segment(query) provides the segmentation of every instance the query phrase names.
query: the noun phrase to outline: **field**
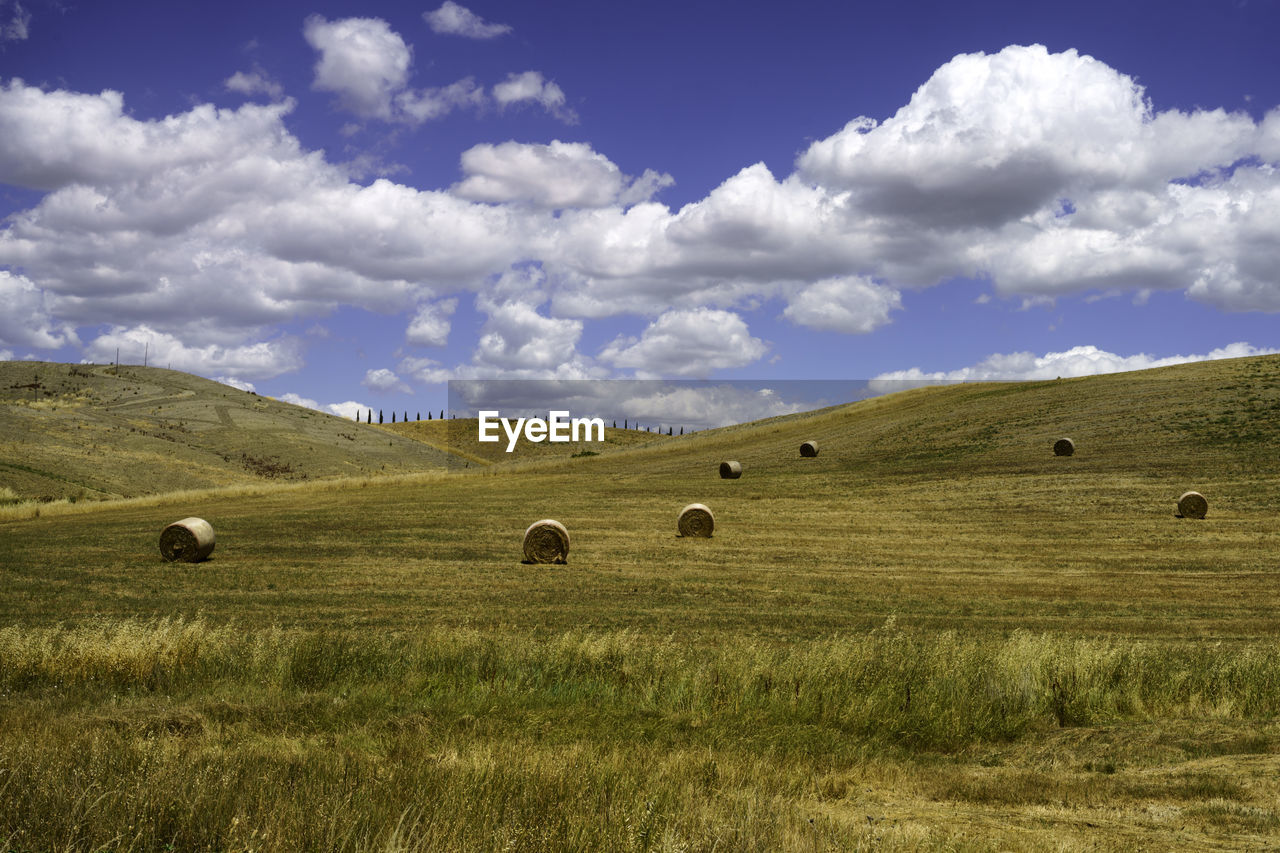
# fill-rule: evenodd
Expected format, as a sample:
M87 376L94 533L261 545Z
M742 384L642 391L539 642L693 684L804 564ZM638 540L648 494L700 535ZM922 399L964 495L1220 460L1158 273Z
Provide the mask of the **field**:
M1280 572L1279 357L1262 357L1056 382L930 387L814 412L574 458L550 458L451 472L255 484L124 501L16 505L0 529L0 850L1236 850L1280 847ZM188 514L211 520L218 548L205 564L164 564L155 547L161 527ZM522 565L519 536L532 520L560 519L573 537L567 566ZM716 512L713 539L677 538L676 513L695 500ZM1175 518L1177 496L1192 488L1209 498L1207 519ZM742 462L742 480L719 480L722 459ZM1074 457L1052 456L1060 436L1075 439ZM820 456L801 460L798 445L815 438Z

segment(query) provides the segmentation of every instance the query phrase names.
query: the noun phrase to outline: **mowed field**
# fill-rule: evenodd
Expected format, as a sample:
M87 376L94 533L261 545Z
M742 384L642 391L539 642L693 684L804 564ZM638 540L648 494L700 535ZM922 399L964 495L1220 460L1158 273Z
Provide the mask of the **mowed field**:
M126 502L51 504L0 525L0 850L895 850L1276 849L1280 841L1280 463L1280 357L1263 357L1072 380L924 388L829 409L578 458L545 459L459 472L252 486ZM156 548L161 527L190 514L210 520L218 536L211 561L165 564ZM520 536L532 520L559 519L573 537L567 566L522 565ZM691 501L709 505L717 521L712 539L678 538L676 514ZM1207 519L1175 518L1177 496L1192 488L1209 499ZM719 480L716 466L729 458L743 463L741 480ZM1077 454L1055 458L1051 446L1066 435ZM799 443L813 439L820 456L801 459Z

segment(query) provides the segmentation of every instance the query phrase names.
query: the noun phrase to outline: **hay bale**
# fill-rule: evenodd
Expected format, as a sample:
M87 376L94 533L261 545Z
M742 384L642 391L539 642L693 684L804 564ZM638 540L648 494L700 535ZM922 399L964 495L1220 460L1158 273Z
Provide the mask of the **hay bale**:
M1069 438L1061 438L1054 443L1053 450L1055 456L1072 456L1075 448L1073 441Z
M208 558L215 546L215 534L211 525L203 519L195 517L188 517L167 526L162 531L159 545L160 551L165 560L170 561L198 562Z
M1193 491L1186 491L1178 500L1178 517L1204 519L1207 513L1207 500L1200 493Z
M714 527L714 516L708 507L699 503L694 503L682 508L678 518L678 530L681 537L696 537L711 538Z
M560 522L550 519L545 519L532 523L525 532L523 542L523 551L526 562L563 564L567 562L570 539L566 528Z
M805 441L800 447L800 456L807 458L812 458L818 456L818 447L815 441L809 440L811 441Z
M740 463L736 461L725 461L720 463L719 470L721 479L737 479L741 477L742 471L742 467Z

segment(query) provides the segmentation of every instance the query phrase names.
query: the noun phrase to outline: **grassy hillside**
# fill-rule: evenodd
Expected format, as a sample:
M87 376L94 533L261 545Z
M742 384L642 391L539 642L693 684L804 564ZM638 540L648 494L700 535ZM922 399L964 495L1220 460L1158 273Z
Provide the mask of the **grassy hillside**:
M184 373L157 368L76 365L35 362L0 362L0 494L11 498L63 498L94 499L171 492L177 490L277 480L293 480L420 471L444 466L446 455L422 445L335 417L260 396Z
M1280 502L1280 357L1261 357L1074 380L929 388L604 454L405 477L187 494L132 504L54 507L0 528L0 747L0 837L14 849L515 850L898 850L1271 849L1280 827L1280 536L1275 523ZM196 565L162 563L156 546L162 525L191 513L211 520L219 539L212 560ZM519 537L532 520L560 519L573 537L567 566L522 565ZM677 511L695 500L713 508L717 530L706 541L676 537ZM1175 518L1175 499L1189 488L1208 497L1206 520ZM715 469L726 458L743 463L741 480L720 480ZM1076 441L1074 457L1053 457L1051 446L1062 435ZM798 446L816 439L821 455L802 460Z

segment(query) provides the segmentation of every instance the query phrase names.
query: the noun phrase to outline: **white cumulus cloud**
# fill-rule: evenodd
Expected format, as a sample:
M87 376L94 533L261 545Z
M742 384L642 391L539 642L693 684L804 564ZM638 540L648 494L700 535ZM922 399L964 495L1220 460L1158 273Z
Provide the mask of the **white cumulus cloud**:
M502 107L529 102L535 103L543 107L546 111L569 124L577 123L576 113L567 107L565 93L555 82L544 79L541 72L531 70L526 72L509 74L507 79L493 87L493 96L498 105Z
M466 199L491 203L524 202L546 208L594 208L643 201L659 189L672 183L671 177L648 171L639 179L628 179L614 163L585 143L569 143L555 140L548 144L527 144L510 141L496 145L484 143L469 148L461 155L461 166L466 177L452 188L453 193Z
M394 102L399 116L415 124L444 117L456 109L481 107L487 102L484 90L469 76L444 87L405 90L395 95Z
M302 365L300 349L295 339L281 338L235 346L218 345L190 346L172 335L144 326L127 328L115 327L95 338L86 348L86 355L90 361L101 363L114 361L118 351L121 363L141 363L146 359L150 364L202 375L219 375L241 379L266 379L296 370Z
M476 39L489 39L509 33L511 29L510 25L489 23L468 9L450 0L446 0L437 10L422 13L424 18L434 33L456 35Z
M672 310L660 315L638 337L618 337L601 351L599 358L619 368L635 369L637 377L688 376L704 377L718 369L745 366L761 358L769 348L765 342L750 335L748 327L739 315L728 311L701 308L690 310Z
M306 40L320 55L314 67L313 88L335 94L344 108L360 116L387 119L391 118L391 101L394 94L406 87L412 58L411 50L398 33L394 32L384 20L377 18L346 18L330 22L318 14L306 18L303 32Z
M256 94L264 94L273 100L280 100L283 96L283 88L281 84L270 78L260 68L250 72L237 71L223 82L226 89L248 96Z
M26 277L0 269L0 304L5 308L0 314L0 344L23 345L41 348L57 348L67 344L75 344L79 342L73 329L56 321L50 313L50 297Z
M406 339L408 343L420 346L441 347L446 345L451 328L450 318L456 309L458 303L456 297L435 303L429 303L422 305L410 323L406 332Z
M411 389L391 370L384 368L368 370L361 384L373 391L380 393L410 393Z
M223 376L214 376L213 380L245 392L256 392L256 387L253 383L239 379L235 377Z
M902 307L899 291L860 277L836 277L818 281L804 288L791 298L783 314L793 322L811 328L857 334L868 333L889 322L889 311Z

